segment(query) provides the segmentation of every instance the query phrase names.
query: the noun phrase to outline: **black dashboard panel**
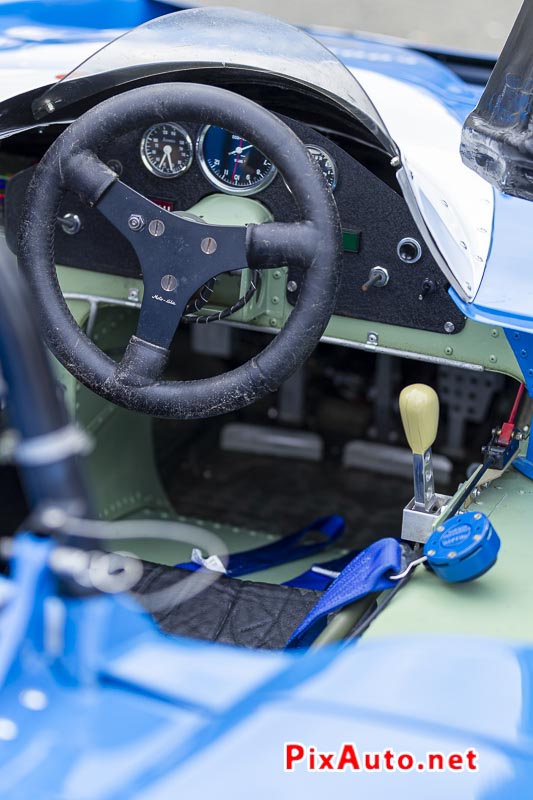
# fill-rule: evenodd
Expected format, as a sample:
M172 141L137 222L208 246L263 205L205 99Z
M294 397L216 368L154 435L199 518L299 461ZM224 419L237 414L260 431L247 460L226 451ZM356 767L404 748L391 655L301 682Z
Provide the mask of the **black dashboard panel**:
M343 229L357 232L358 252L345 252L343 274L336 313L345 316L438 332L459 332L464 326L465 319L448 295L446 281L422 240L402 196L337 144L308 125L282 116L304 143L322 146L332 155L338 167L338 181L335 194ZM75 235L68 235L58 226L55 246L57 262L69 266L133 277L141 276L134 250L97 211L86 207L75 195L68 193L61 202L60 215L77 214L82 222L82 230ZM197 156L186 173L172 180L160 178L147 170L140 157L140 144L144 130L135 130L113 142L99 153L100 157L119 172L122 180L149 198L164 204L172 210L186 210L215 190L202 173ZM5 208L6 238L11 250L16 251L17 231L25 195L34 168L29 168L15 175L8 183ZM277 221L298 220L298 212L290 192L279 173L271 184L253 197L269 208ZM415 263L404 263L397 254L398 243L405 238L414 238L421 244L421 256ZM287 296L291 305L296 302L304 275L301 270L290 267ZM362 291L372 269L377 266L387 270L389 278L386 286ZM202 125L184 125L194 143Z

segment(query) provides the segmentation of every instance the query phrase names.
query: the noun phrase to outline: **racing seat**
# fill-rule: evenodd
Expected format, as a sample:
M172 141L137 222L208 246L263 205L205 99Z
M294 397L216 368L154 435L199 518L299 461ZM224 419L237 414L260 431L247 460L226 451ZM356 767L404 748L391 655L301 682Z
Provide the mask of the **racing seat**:
M303 588L235 579L220 574L214 582L211 575L201 572L192 573L188 570L143 562L143 576L134 588L136 597L166 633L251 648L272 649L283 649L291 635L318 601L322 592Z

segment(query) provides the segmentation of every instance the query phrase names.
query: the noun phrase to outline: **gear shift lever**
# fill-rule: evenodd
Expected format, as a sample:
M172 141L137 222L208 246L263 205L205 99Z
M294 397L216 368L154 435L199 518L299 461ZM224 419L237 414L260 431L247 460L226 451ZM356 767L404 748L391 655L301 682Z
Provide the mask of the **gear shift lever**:
M407 440L413 454L414 496L416 510L431 512L436 504L431 448L436 438L438 428L439 412L439 400L436 393L431 387L421 384L414 384L403 389L400 395L399 403L402 422Z
M414 498L404 510L402 532L402 538L410 541L425 542L429 536L441 508L449 498L435 493L431 448L437 435L439 416L439 400L437 394L431 387L421 384L414 384L403 389L400 395L400 412L405 434L413 455Z

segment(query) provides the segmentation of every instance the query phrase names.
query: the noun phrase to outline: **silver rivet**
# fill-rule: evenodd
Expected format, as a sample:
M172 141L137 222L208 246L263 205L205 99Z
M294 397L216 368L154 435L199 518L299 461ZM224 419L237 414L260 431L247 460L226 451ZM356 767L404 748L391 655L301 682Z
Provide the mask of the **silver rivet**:
M158 219L153 219L149 224L148 230L151 235L155 237L159 237L163 235L165 231L165 224L162 220Z
M438 532L443 532L445 529L445 527L441 525L437 529Z
M482 517L483 516L479 513L477 513L474 515L474 519L476 520L480 520Z
M434 556L436 553L437 552L433 549L427 551L427 556Z
M18 728L15 722L7 718L0 718L0 740L6 741L10 741L16 738L18 734Z
M455 326L453 322L449 321L446 321L444 325L444 329L446 333L450 334L454 332L455 330Z
M44 710L48 704L48 699L45 693L37 689L26 689L20 693L19 699L22 705L31 710L37 711Z
M131 214L128 220L128 226L131 230L136 232L140 231L144 228L145 224L144 218L139 214Z
M207 237L201 240L201 249L204 254L209 255L214 254L217 249L217 241L212 237Z
M296 281L292 280L288 282L287 287L288 292L292 293L297 291L298 287L298 285Z
M393 168L399 167L401 165L401 161L399 157L397 156L396 156L391 159L390 164Z
M167 292L171 292L175 290L177 286L177 280L174 275L166 274L161 280L161 286L163 290Z
M138 302L139 300L139 290L136 288L129 288L128 291L128 298L127 296L128 301L133 302Z
M448 558L451 559L457 557L457 553L454 551L450 551L448 554Z

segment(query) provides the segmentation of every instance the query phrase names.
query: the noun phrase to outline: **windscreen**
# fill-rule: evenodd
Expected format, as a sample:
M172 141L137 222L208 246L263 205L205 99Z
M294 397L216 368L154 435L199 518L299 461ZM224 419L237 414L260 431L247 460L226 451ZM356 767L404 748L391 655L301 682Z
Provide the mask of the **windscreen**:
M79 101L113 88L146 77L186 71L213 69L228 69L279 76L329 98L363 123L376 137L392 156L397 150L379 114L358 81L328 49L303 31L273 18L236 9L216 8L196 8L159 17L118 38L97 52L36 100L32 108L35 120L43 121Z

